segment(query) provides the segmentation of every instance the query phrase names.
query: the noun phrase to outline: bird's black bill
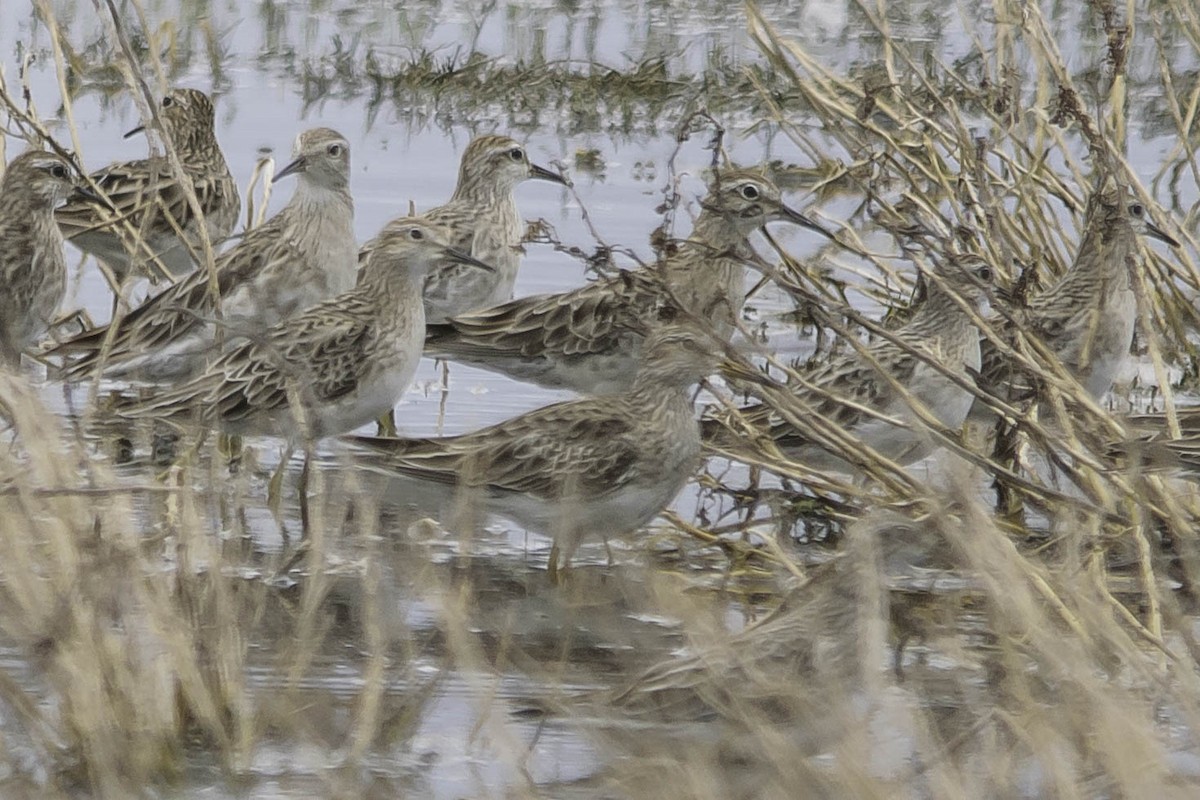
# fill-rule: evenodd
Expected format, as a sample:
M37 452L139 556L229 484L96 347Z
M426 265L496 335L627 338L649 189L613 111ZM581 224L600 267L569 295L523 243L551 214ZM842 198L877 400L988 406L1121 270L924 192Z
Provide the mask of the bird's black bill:
M116 210L112 203L104 197L84 185L74 187L73 194L90 202L103 206L108 209L114 211Z
M147 126L143 125L140 125L124 133L124 138L128 139L136 135L145 131Z
M567 180L563 175L536 164L530 164L532 178L558 183L563 185L567 185Z
M296 158L284 167L282 170L275 174L272 180L272 185L281 179L288 176L305 170L307 165L306 158L302 156Z
M1159 228L1151 223L1147 222L1145 228L1146 235L1150 236L1166 243L1175 248L1181 247L1181 243L1163 230Z
M776 382L771 378L769 374L759 369L750 363L728 359L721 359L716 368L716 372L726 379L735 382L746 382L762 386L777 386Z
M835 243L841 244L833 233L828 230L805 215L784 204L780 204L781 220L791 222L819 233Z
M490 272L495 272L496 268L493 266L477 259L462 251L454 248L445 248L445 254L448 259L453 262L478 267Z

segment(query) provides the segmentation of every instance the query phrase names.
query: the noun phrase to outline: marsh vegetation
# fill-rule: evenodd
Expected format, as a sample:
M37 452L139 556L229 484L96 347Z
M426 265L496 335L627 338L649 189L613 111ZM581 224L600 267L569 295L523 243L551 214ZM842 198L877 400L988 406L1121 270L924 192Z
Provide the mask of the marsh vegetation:
M90 167L136 155L118 135L139 122L137 79L156 92L181 82L215 92L221 143L243 191L255 166L303 128L327 122L352 135L357 232L363 241L396 214L442 202L452 188L456 155L473 132L504 130L574 177L573 189L520 196L532 228L518 293L566 289L598 273L652 262L665 237L687 234L704 169L717 162L759 163L842 243L787 233L756 241L772 277L753 286L738 343L748 361L780 371L846 350L846 339L896 324L914 293L914 266L953 246L987 255L1006 285L1034 294L1072 263L1097 162L1118 165L1154 218L1185 246L1142 248L1134 363L1101 405L1031 352L1023 354L1044 384L1039 415L1013 410L1018 465L952 430L930 461L903 470L850 446L856 477L818 473L767 446L747 465L712 459L666 515L633 539L586 545L563 586L545 581L547 540L493 520L451 526L352 467L336 443L319 450L303 515L293 492L275 514L265 500L278 443L253 439L233 464L213 436L184 457L159 461L147 434L96 424L109 384L62 388L33 372L0 378L0 780L4 797L250 796L331 797L1194 797L1200 777L1200 663L1196 475L1128 456L1129 411L1162 411L1160 438L1193 434L1197 375L1195 230L1200 173L1194 154L1200 95L1200 18L1190 3L829 3L679 4L657 0L575 2L233 3L37 0L4 8L0 43L5 161L46 134ZM469 430L562 396L452 365L448 385L430 362L400 408L400 427L412 435ZM71 303L103 318L109 294L92 266L80 264ZM720 408L741 398L720 385L701 399Z

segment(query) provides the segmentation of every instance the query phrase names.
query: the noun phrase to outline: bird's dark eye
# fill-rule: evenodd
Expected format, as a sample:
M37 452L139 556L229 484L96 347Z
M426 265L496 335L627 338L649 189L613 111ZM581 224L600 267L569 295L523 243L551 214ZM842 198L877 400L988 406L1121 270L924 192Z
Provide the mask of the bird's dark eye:
M520 148L514 148L509 151L509 155L512 160L517 161L523 161L525 157L523 150Z
M339 144L332 144L328 147L327 151L331 156L335 157L339 157L342 153L342 146Z
M65 179L67 176L67 172L64 166L57 164L50 168L50 174L57 179Z
M175 103L174 99L170 96L164 96L161 103L162 107L165 108L171 107Z
M425 237L424 233L419 229L413 228L415 229L411 229L409 235L411 240L417 241L422 241Z
M990 267L984 266L977 271L977 274L980 280L985 283L990 283L993 278L993 273Z
M741 190L741 194L745 199L753 201L759 199L760 195L758 188L753 185L744 185Z
M1132 216L1140 218L1145 214L1145 207L1140 203L1131 203L1128 208L1129 212Z

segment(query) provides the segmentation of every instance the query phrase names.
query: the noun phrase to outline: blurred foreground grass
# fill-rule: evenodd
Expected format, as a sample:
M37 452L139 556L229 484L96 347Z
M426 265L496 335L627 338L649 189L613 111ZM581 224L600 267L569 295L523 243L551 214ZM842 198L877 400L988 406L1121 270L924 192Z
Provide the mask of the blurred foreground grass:
M429 730L457 723L478 774L471 796L771 797L1194 797L1200 776L1195 485L1113 461L1105 446L1127 433L1120 419L1057 381L1041 417L1021 420L1027 449L1056 454L1060 484L1000 467L962 447L938 481L874 464L870 486L813 474L766 451L758 463L786 480L757 494L714 468L705 488L768 506L747 524L744 505L656 529L657 556L622 557L614 570L584 568L566 588L545 587L537 570L503 571L469 532L420 534L380 507L380 494L343 469L317 470L304 538L264 553L248 533L262 516L261 487L249 466L231 477L218 457L130 475L95 455L96 443L47 410L21 378L0 381L0 412L11 427L0 469L0 784L6 796L151 796L215 784L235 792L270 774L263 753L283 748L296 796L429 795ZM331 55L290 67L307 99L344 91L454 119L489 113L502 96L506 124L579 130L682 124L680 138L732 117L792 138L813 165L776 164L777 173L822 201L856 199L840 236L867 252L924 255L954 241L1008 268L1034 265L1044 281L1070 264L1095 157L1146 163L1128 149L1149 135L1169 141L1144 199L1190 247L1178 254L1145 253L1139 344L1165 404L1195 369L1195 128L1200 17L1181 0L1133 17L1103 1L1077 7L1083 43L1062 55L1072 31L1040 6L999 0L968 9L971 54L947 62L930 42L897 35L894 19L868 3L851 6L873 65L850 71L830 67L749 7L746 18L763 60L747 65L715 59L708 70L685 76L650 58L623 69L497 62L483 57L385 59L364 44L333 43ZM814 304L852 330L856 319L828 278L831 260L864 277L858 291L892 302L912 285L904 257L856 258L832 248L779 276L806 317ZM193 27L135 26L139 74L167 83L198 57L193 35L218 64L223 41L200 16ZM129 65L101 40L62 48L66 91L123 86ZM785 534L816 505L847 526L841 554L821 566ZM567 730L593 747L579 778L564 779L539 753L553 729ZM981 486L992 473L1006 479L1039 521L997 516ZM439 700L452 680L467 685L469 721L438 720ZM763 621L731 637L733 611ZM502 687L518 675L521 693Z

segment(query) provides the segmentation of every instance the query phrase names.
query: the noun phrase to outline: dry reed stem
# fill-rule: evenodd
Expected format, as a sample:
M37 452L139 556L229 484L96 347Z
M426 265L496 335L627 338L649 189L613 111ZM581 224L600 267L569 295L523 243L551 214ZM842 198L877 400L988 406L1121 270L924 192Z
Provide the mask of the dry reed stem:
M815 108L821 113L821 109L829 110L840 118L847 118L852 114L849 106L829 102L834 92L828 92L823 97L811 86L824 87L833 84L828 72L812 59L806 57L795 42L781 42L770 30L764 21L756 19L751 8L752 31L760 43L776 61L786 63L784 52L798 59L804 68L813 71L820 79L799 81L809 92ZM1050 384L1052 393L1057 392L1071 398L1072 404L1081 404L1089 409L1091 419L1112 428L1112 435L1120 436L1119 429L1114 427L1111 418L1080 392L1071 379L1050 359L1042 359L1035 365L1028 365L1031 371ZM1053 43L1046 39L1044 21L1036 17L1025 22L1038 34L1034 38L1040 45L1039 52L1051 74L1062 78L1063 84L1070 87L1069 78ZM903 126L907 119L918 118L929 130L942 131L941 123L923 112L909 107L901 114L898 107L878 99L875 108L892 116ZM1151 331L1151 361L1161 381L1167 373L1163 363L1163 349L1155 336L1156 325L1144 324L1142 329ZM947 148L965 154L966 150L962 146L962 130L960 125L958 133L952 136L947 130L943 138ZM927 169L919 174L942 186L948 196L955 192L946 179ZM1170 303L1151 303L1147 301L1142 305L1142 309L1172 308L1184 305L1191 314L1190 304ZM885 133L879 133L889 151L897 147L896 139ZM952 103L943 107L953 123L958 117ZM1079 459L1084 453L1076 444L1068 449L1072 458ZM787 120L779 118L778 122L786 132L796 130ZM1174 297L1177 290L1168 279L1158 285L1167 287ZM1039 437L1053 441L1058 438L1045 431L1037 431ZM840 135L846 130L842 124L835 124L829 129ZM839 86L846 91L858 93L854 86L844 83ZM989 180L999 180L999 175L988 172ZM936 215L936 209L926 205L927 213ZM909 65L918 77L922 75L910 61ZM893 53L906 58L902 47ZM903 102L903 96L896 93L891 98ZM1029 358L1017 353L1017 360L1024 362ZM1098 466L1095 461L1084 457L1094 469ZM1144 322L1148 321L1147 313L1144 309L1141 316ZM906 194L906 199L913 199L914 194ZM1074 438L1068 430L1068 440ZM908 154L904 153L905 158L911 163ZM1189 280L1195 284L1189 271ZM871 132L876 133L878 128L872 128ZM1152 263L1157 264L1156 257ZM1075 201L1077 207L1081 204Z
M1037 448L1058 453L1065 475L1086 490L1083 498L1009 474L1058 526L1042 553L996 522L971 487L933 490L834 429L821 430L824 441L865 465L880 487L873 490L822 480L763 442L752 463L866 504L893 504L941 536L976 582L969 594L985 606L987 646L921 645L956 667L940 667L932 688L917 677L902 684L886 669L892 597L870 553L848 536L856 593L842 596L813 580L798 590L833 599L835 623L823 618L822 635L851 637L855 682L826 670L778 672L770 664L738 662L742 681L720 712L734 723L711 737L724 746L632 751L609 778L633 796L724 797L729 765L744 757L767 790L743 796L890 796L908 790L936 797L1011 796L1028 787L1030 763L1041 769L1040 787L1063 796L1186 796L1166 766L1169 744L1154 712L1160 703L1200 728L1199 651L1188 610L1170 586L1154 524L1194 549L1195 499L1133 465L1115 470L1099 445L1124 432L1105 410L1092 403L1036 342L1021 342L1008 353L1049 387L1043 422L1003 405ZM62 453L32 452L0 464L0 506L8 535L0 535L0 630L45 663L44 679L63 700L56 715L29 701L26 687L0 672L0 694L54 765L75 764L95 791L120 796L179 772L188 738L199 730L233 773L244 769L269 725L245 681L247 641L263 611L265 590L245 591L224 570L239 563L223 551L197 484L220 485L219 466L179 468L160 491L137 491L89 462L87 442ZM988 144L977 148L961 99L938 97L939 79L972 89L950 66L932 58L933 76L891 32L883 2L857 4L883 38L881 61L891 86L868 90L777 36L751 8L753 32L769 57L811 103L819 133L795 126L776 103L765 119L814 156L850 154L845 173L865 199L841 236L869 257L847 265L868 297L888 300L909 281L895 262L863 246L869 235L911 218L943 238L964 231L1004 266L1012 253L1029 253L1054 274L1068 265L1074 239L1056 224L1052 195L1077 214L1085 181L1071 131L1047 123L1049 99L1072 79L1041 10L997 1L989 8L1007 22L972 34L996 84L1021 64L1018 46L1030 47L1036 107L1012 120L987 106ZM504 720L498 664L517 663L519 644L503 630L497 658L485 652L475 632L478 601L470 581L442 582L422 572L416 583L434 596L454 668L465 675L478 707L477 739L520 774L512 794L543 795L525 769L529 754ZM349 501L359 526L364 567L350 571L363 596L361 678L342 755L351 764L365 760L390 726L383 713L388 660L378 547L371 508ZM276 667L298 694L330 626L324 616L335 568L331 476L318 469L310 535L299 558L300 599L291 644L276 655ZM1190 256L1179 266L1153 255L1139 281L1139 312L1159 381L1195 317L1184 292L1198 286ZM891 692L908 699L914 757L890 775L876 770L879 745L862 719L862 696L875 700ZM750 696L763 686L852 730L811 758ZM61 433L33 400L12 389L0 406L17 424L18 441L57 441ZM828 303L821 323L862 353L858 330L886 338L888 329ZM812 287L818 270L786 260L783 283L804 298L840 296L838 287ZM1114 541L1133 545L1133 603L1102 557ZM133 520L134 497L163 511L161 540L145 539ZM1117 76L1103 121L1123 140L1122 77ZM812 576L775 540L764 557L792 577ZM683 610L680 625L727 645L723 629ZM1194 120L1199 93L1170 109L1182 139ZM939 442L983 467L988 461L957 446L955 432L930 428ZM1174 8L1195 48L1200 39L1195 8ZM809 425L805 409L789 407L781 389L774 397L797 425ZM972 717L947 738L938 715ZM721 660L701 657L700 670L722 679ZM953 691L958 707L939 706L934 694ZM1061 153L1068 175L1060 177L1047 152ZM163 571L161 541L171 542L170 568ZM933 90L933 108L907 94ZM667 516L678 528L704 536L690 522ZM668 744L681 730L671 729L651 744Z

